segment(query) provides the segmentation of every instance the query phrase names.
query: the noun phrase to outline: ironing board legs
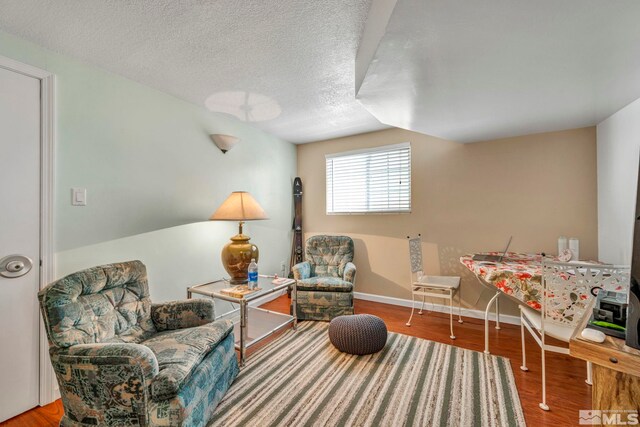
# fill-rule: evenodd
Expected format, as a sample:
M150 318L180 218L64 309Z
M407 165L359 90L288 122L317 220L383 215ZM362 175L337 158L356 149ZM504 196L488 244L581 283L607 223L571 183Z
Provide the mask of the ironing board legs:
M495 329L499 330L501 329L500 324L500 317L499 304L500 298L498 297L495 302L496 320Z
M497 301L500 295L500 291L497 291L495 295L491 299L488 303L485 312L485 347L484 354L490 354L489 349L489 313L491 309L492 304ZM496 311L498 307L496 303Z
M456 338L453 331L453 292L454 292L451 288L449 291L449 296L448 301L449 299L450 323L450 333L451 333L450 337L451 339L455 339Z
M459 287L457 292L458 296L458 317L459 317L458 321L461 325L463 322L463 321L461 317L461 291Z
M525 328L524 324L525 320L521 310L520 314L521 330L521 334L522 356L522 364L519 368L523 371L527 371L529 370L526 364L526 358L525 337Z

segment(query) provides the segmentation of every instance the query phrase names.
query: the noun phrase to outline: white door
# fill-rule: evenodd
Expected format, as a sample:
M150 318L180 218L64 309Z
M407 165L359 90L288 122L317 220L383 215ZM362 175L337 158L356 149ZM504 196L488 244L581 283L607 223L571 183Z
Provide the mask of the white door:
M39 405L39 317L37 297L39 286L40 228L40 80L0 68L0 422ZM24 275L19 275L28 269L28 262L21 258L5 258L12 255L18 255L26 257L33 261L33 268Z

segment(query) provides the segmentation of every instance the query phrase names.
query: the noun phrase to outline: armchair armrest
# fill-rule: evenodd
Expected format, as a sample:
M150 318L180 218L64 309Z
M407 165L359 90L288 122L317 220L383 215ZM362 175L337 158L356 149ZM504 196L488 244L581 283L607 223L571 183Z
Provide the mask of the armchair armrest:
M311 266L309 262L305 261L297 264L292 267L292 271L293 273L294 279L298 280L310 278L311 274Z
M157 330L160 331L189 328L206 324L215 321L215 312L213 300L203 299L190 299L192 300L176 301L151 305L151 318Z
M158 374L159 368L157 360L151 349L143 345L134 343L98 343L94 344L81 344L70 347L65 350L58 353L58 360L63 363L78 363L78 359L82 359L82 363L94 365L110 366L125 365L138 366L142 375L145 380L150 380Z
M51 348L50 352L52 364L54 368L63 400L74 403L65 406L65 412L62 424L87 425L101 425L105 419L123 420L138 425L148 425L147 405L151 398L150 385L158 374L159 370L157 359L149 348L136 343L101 343L99 344L80 344L63 349L59 348Z
M353 284L355 283L356 270L356 266L352 262L348 262L345 266L343 277L343 280L347 281Z

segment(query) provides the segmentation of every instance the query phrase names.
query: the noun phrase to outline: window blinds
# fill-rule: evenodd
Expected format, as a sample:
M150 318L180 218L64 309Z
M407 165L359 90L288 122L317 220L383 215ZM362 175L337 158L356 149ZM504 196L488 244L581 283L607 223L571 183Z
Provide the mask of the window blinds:
M326 210L328 214L390 213L403 213L411 211L411 148L409 142L363 150L326 155Z

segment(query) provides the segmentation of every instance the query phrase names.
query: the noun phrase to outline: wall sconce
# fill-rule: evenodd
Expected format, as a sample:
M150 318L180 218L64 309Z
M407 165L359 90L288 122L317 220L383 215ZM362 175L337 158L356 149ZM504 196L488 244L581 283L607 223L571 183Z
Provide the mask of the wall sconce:
M238 141L239 143L239 138L230 135L218 134L211 134L210 137L216 146L224 153L231 149Z

